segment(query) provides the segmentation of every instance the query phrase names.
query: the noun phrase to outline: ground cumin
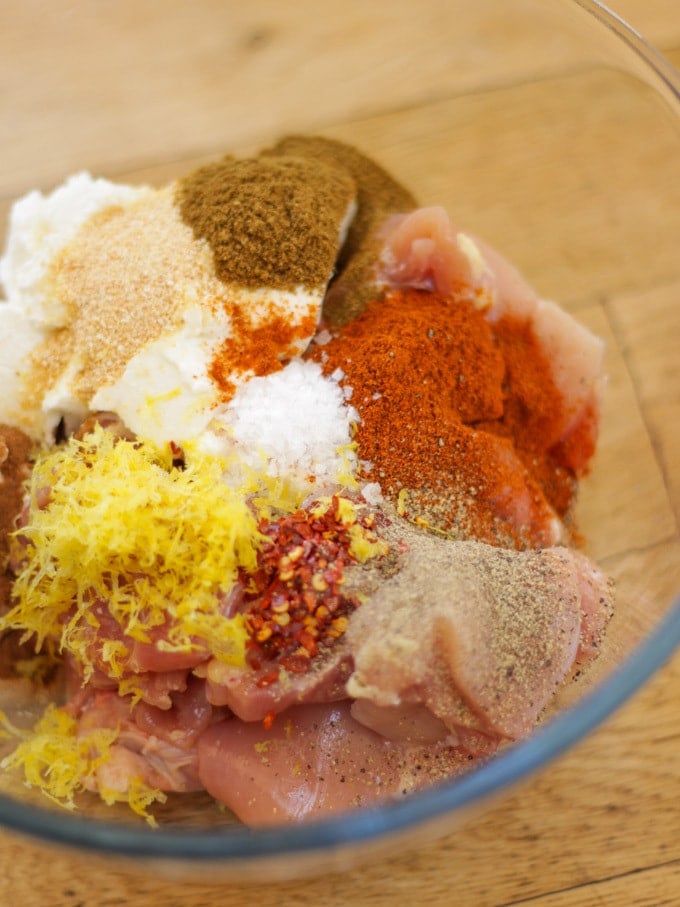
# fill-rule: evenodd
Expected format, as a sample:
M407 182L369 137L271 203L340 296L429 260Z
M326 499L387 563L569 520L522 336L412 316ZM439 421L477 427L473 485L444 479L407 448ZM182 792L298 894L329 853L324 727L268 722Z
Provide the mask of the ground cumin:
M340 230L355 196L355 182L345 168L329 163L288 156L238 160L230 157L198 169L177 184L176 197L183 221L191 227L196 237L207 241L213 252L215 269L220 280L248 288L268 287L285 290L325 288L333 272L337 253Z
M564 516L572 501L574 485L573 474L555 459L550 449L553 422L559 418L561 398L550 377L550 368L526 323L504 319L492 326L475 307L428 292L409 289L389 292L383 300L370 302L361 316L340 330L331 342L311 352L328 373L339 367L353 391L351 400L362 416L357 433L360 458L373 464L367 477L380 483L384 493L397 503L406 515L454 538L474 537L497 544L528 547L551 543L555 511Z
M371 272L375 267L377 254L379 250L378 231L389 214L410 212L417 204L412 194L381 167L356 148L338 141L318 136L288 136L264 153L272 156L295 155L320 164L341 166L353 177L357 187L358 210L336 264L336 275L325 298L323 310L324 321L331 326L338 327L356 318L375 295L375 287Z

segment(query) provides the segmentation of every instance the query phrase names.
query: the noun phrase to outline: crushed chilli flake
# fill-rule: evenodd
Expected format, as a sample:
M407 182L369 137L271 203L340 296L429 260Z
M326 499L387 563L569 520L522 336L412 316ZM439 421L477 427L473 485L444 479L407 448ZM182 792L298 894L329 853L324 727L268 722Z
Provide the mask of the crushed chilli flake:
M323 649L331 647L345 632L350 614L359 604L359 596L343 593L344 569L350 563L361 563L387 553L387 545L372 532L375 518L371 511L345 497L335 495L315 503L310 509L300 509L273 522L262 521L259 527L265 541L258 553L258 567L252 574L244 577L246 600L250 605L244 620L249 639L246 645L249 665L258 671L266 665L270 668L259 679L258 686L267 686L279 679L279 669L296 674L308 672L311 660Z

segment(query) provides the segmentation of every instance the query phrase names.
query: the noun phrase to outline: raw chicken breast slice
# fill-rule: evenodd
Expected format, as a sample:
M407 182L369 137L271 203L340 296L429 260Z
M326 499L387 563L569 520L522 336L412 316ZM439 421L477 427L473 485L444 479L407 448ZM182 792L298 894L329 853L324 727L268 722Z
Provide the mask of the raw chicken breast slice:
M439 206L418 209L406 215L394 215L387 219L381 231L384 238L380 269L391 286L425 289L474 301L482 308L492 307L496 298L495 278L493 272L469 236L457 230L451 223L445 209Z
M279 680L269 683L263 683L263 679L271 672L273 665L269 662L260 670L235 667L213 659L199 672L205 675L208 701L213 705L229 707L237 717L244 721L260 721L270 714L278 714L293 705L317 702L330 702L346 698L345 686L351 667L345 647L339 643L330 653L315 660L313 668L308 673L292 674L281 671Z
M106 728L117 729L118 735L105 758L97 767L94 774L83 779L84 786L91 790L109 790L124 794L132 783L140 781L151 788L164 791L188 791L201 789L197 773L197 758L192 735L184 728L174 738L168 733L168 739L138 726L131 711L129 697L120 697L116 691L97 691L89 695L78 713L78 735L85 736L91 732Z
M476 542L448 542L402 525L398 527L399 544L407 549L399 573L377 587L351 618L346 637L355 668L347 683L348 696L390 709L408 704L422 704L454 734L475 748L478 742L468 732L513 740L527 735L561 683L569 676L577 660L584 662L594 655L611 612L612 592L608 581L586 558L563 547L521 552L500 549ZM370 724L387 734L384 720L379 723L374 718ZM367 710L355 710L360 721Z
M209 793L226 805L247 825L272 825L322 817L377 803L422 787L469 766L468 758L457 748L447 743L409 748L391 743L356 721L351 715L349 702L298 706L278 717L270 730L265 731L261 724L227 720L214 725L202 734L198 744L198 770L200 779Z
M563 399L562 427L559 437L564 437L573 429L588 408L599 410L604 352L604 343L553 302L540 299L516 268L495 250L477 238L463 233L454 227L442 206L417 209L409 214L392 216L384 224L380 271L379 277L390 286L424 288L471 301L485 309L488 320L494 323L505 316L529 321L551 367L553 380Z

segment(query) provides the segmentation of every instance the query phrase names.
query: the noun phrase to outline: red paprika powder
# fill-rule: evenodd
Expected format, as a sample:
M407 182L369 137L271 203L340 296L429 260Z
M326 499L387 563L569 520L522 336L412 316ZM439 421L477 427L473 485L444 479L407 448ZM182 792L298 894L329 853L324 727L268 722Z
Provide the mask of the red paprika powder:
M558 517L567 517L575 490L575 474L555 455L555 430L559 423L561 397L552 379L550 367L528 322L507 317L492 325L470 302L453 300L429 291L398 289L369 304L361 315L336 333L329 343L311 352L329 374L338 368L344 373L343 383L352 388L351 401L361 416L356 438L365 478L379 482L384 493L407 517L454 538L477 538L496 544L527 548L554 543Z

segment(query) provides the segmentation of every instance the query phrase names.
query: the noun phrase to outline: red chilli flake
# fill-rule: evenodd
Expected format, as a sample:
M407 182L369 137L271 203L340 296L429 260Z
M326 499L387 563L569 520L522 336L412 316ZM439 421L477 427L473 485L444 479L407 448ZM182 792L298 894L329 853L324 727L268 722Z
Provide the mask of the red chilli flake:
M270 710L265 716L263 720L263 726L265 730L270 730L273 725L276 715L274 711Z
M273 523L262 522L259 529L270 542L264 544L259 556L257 569L251 577L246 599L251 605L244 622L250 639L246 642L248 662L258 671L265 662L276 663L257 680L260 687L268 686L278 679L280 668L292 673L307 673L312 659L322 650L330 648L345 631L349 615L359 604L357 597L342 594L343 573L346 564L357 562L350 549L352 540L348 528L339 517L339 498L335 495L325 513L317 515L301 509ZM372 524L372 515L356 519L367 531Z

